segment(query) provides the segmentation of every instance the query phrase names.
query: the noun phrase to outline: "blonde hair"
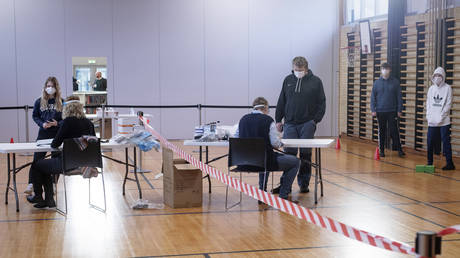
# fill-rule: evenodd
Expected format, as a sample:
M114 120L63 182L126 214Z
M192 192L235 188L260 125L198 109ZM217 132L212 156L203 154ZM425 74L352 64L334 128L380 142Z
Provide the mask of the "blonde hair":
M293 65L298 67L300 68L304 68L308 69L308 62L305 57L299 56L298 56L294 58L292 62Z
M64 119L68 117L84 118L86 117L84 112L83 109L83 105L79 102L73 102L65 104L62 115L63 120ZM65 101L66 102L74 100L79 101L80 101L79 97L74 95L70 95L72 96L67 97Z
M45 111L48 107L48 100L50 99L50 95L45 90L47 86L48 82L52 82L55 87L56 91L54 95L55 100L55 104L54 108L58 111L61 112L63 107L60 88L59 83L56 77L51 76L46 79L42 92L42 95L40 101L40 110Z
M268 108L268 101L263 97L257 97L253 102L253 103L252 107L253 106L255 110L262 110L266 108ZM263 107L260 106L263 105Z

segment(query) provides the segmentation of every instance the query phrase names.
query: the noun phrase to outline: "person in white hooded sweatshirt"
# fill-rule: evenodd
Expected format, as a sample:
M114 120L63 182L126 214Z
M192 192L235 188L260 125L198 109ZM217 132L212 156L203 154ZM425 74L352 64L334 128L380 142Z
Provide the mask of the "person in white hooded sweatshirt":
M445 83L445 70L441 67L437 67L432 76L433 85L429 88L426 103L426 115L428 123L427 148L427 165L433 165L433 150L435 135L441 135L441 137L443 148L443 152L446 158L446 165L441 169L446 170L454 170L455 168L452 159L452 155L450 135L451 134L450 129L451 124L450 117L450 111L452 103L452 91L451 86Z

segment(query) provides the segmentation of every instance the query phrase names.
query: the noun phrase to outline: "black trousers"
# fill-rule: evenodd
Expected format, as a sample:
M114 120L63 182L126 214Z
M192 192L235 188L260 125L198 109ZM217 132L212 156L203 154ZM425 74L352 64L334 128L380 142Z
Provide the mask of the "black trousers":
M382 151L383 153L386 140L386 127L390 131L390 135L392 139L393 144L393 149L397 150L401 150L401 146L399 134L399 130L397 122L398 117L397 116L397 112L377 112L377 117L379 128L378 127L379 139L379 148L381 153Z
M434 127L429 126L427 136L427 163L432 166L433 162L433 154L435 146L439 146L442 139L443 153L446 158L446 164L448 165L453 164L452 158L451 139L451 125L444 125L446 126Z
M53 188L53 175L61 173L62 169L62 159L60 154L56 154L56 156L52 158L48 159L43 159L35 161L32 165L32 179L34 191L35 195L42 196L44 189L45 195L45 199L53 198L54 193Z
M36 140L49 139L54 138L56 134L56 132L52 131L47 131L43 129L40 129ZM35 152L34 154L33 161L34 163L45 158L46 154L46 152ZM29 177L28 182L29 184L33 183L33 179L34 177L33 173L34 173L32 166L29 171ZM52 153L52 157L56 157L57 153Z

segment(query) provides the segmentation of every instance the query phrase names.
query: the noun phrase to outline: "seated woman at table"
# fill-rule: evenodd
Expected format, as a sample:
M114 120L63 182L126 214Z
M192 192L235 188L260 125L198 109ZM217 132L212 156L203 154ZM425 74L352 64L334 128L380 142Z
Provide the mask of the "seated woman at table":
M53 196L54 195L53 186L52 175L61 173L62 169L62 155L57 155L59 156L48 159L39 160L33 163L32 167L33 171L33 186L35 195L27 198L28 202L35 203L34 207L38 208L55 207L56 205ZM72 138L77 138L83 135L95 135L94 126L90 120L86 118L83 110L83 106L80 102L78 96L69 96L65 101L62 115L63 120L58 131L51 144L51 147L57 148L62 144L65 139ZM43 189L45 193L45 199L43 199Z
M268 171L283 171L279 195L280 198L287 199L291 191L292 185L300 166L300 160L296 157L292 155L283 154L273 151L273 148L280 148L282 145L273 118L268 115L269 111L269 105L267 100L262 97L258 97L253 102L253 111L249 114L243 116L239 122L238 128L235 137L238 138L246 138L259 137L264 139L266 144L267 161ZM266 191L269 172L265 178L264 172L259 173L259 189Z

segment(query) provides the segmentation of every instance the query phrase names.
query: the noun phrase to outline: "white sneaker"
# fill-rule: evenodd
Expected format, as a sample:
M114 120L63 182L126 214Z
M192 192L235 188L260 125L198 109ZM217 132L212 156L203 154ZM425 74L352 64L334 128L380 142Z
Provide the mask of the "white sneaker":
M28 184L24 192L24 193L28 195L32 195L33 191L33 184Z

